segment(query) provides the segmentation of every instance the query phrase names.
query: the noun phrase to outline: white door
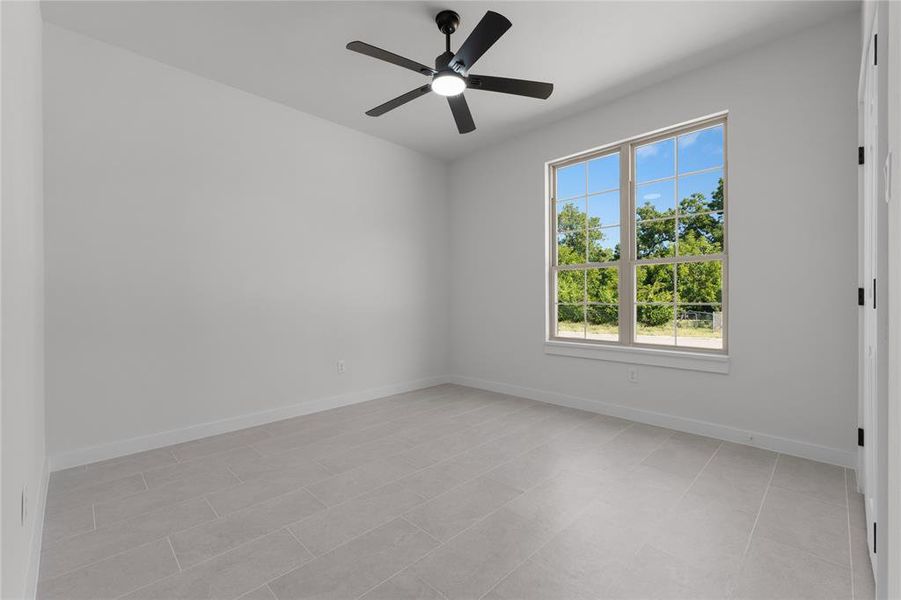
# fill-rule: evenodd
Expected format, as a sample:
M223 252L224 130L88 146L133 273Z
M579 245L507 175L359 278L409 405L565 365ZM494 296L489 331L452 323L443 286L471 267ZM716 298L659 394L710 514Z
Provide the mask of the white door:
M860 491L864 494L868 527L868 542L874 574L876 570L875 549L875 523L877 511L877 495L878 460L876 450L878 446L877 405L877 313L876 293L878 210L878 182L879 170L877 165L878 147L878 80L874 56L875 48L874 39L871 35L869 42L868 58L862 78L860 105L862 112L862 123L864 155L864 164L862 168L861 203L862 228L861 249L861 285L864 289L864 304L861 308L860 330L860 417L865 439L858 472Z

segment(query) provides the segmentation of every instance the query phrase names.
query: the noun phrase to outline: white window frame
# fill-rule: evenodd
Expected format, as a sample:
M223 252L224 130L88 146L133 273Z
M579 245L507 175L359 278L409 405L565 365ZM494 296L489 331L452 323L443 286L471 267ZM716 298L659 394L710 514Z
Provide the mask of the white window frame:
M729 209L728 130L726 111L631 138L546 163L547 184L546 195L547 250L546 255L546 328L545 353L552 354L724 373L729 369L728 344L730 313L728 302L728 254L730 214ZM717 254L638 259L635 246L636 218L634 159L636 149L640 146L719 125L723 125L723 171L724 177L723 220L723 251ZM637 342L635 338L636 308L635 268L643 264L680 264L721 260L723 271L722 308L723 316L723 349L699 348ZM586 263L575 265L557 265L557 240L556 173L558 169L617 153L620 160L620 259L605 263ZM557 306L556 273L561 270L596 269L594 268L617 267L619 280L619 341L612 341L556 336Z

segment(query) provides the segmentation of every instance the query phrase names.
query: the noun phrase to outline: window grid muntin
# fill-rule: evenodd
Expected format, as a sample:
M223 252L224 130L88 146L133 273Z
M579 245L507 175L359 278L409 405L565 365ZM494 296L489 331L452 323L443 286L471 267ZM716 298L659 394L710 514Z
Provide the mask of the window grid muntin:
M549 274L553 299L549 302L548 339L572 342L573 338L557 336L556 274L558 270L573 270L593 268L618 267L619 323L619 338L617 342L580 338L581 342L610 345L677 349L681 352L693 352L723 354L728 353L728 216L728 138L727 115L723 114L670 128L661 132L625 140L554 163L549 163L549 196L553 210L549 220L552 237ZM637 319L637 306L651 304L636 302L637 286L634 268L641 264L674 264L674 299L672 303L665 302L660 304L672 305L677 312L678 264L719 261L721 266L721 302L704 303L692 301L691 306L713 305L722 307L722 348L687 347L678 345L678 319L673 320L674 344L656 344L644 343L636 341ZM678 181L680 177L723 170L723 208L719 210L684 213L686 219L715 214L722 214L722 252L717 253L682 256L678 255L638 259L637 254L637 223L676 219L675 239L672 247L677 254L679 205L678 194ZM620 190L620 258L612 262L557 265L557 202L585 197L586 230L595 228L588 228L588 197L610 192ZM691 133L698 133L721 126L723 131L722 147L723 157L720 165L683 173L678 172L679 137ZM674 216L638 221L636 213L635 186L673 180L676 187L676 203ZM652 144L673 138L674 166L673 176L644 181L637 185L635 177L635 152L639 147ZM620 157L620 187L588 194L588 161L617 153ZM580 163L585 163L585 195L556 199L556 171ZM590 251L586 232L586 260ZM585 315L585 333L587 336L587 309ZM632 319L623 319L625 314L630 314ZM627 197L623 198L623 190L627 190Z

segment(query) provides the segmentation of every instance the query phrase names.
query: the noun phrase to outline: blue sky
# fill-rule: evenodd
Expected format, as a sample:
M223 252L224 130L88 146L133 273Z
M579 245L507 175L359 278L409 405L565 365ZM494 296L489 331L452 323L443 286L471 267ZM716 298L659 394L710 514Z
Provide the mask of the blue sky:
M636 203L641 206L648 202L661 212L675 208L678 198L684 198L698 192L710 199L722 176L723 152L723 126L718 126L663 140L637 148L635 160L636 176ZM605 190L616 189L619 185L619 152L557 170L557 199L574 198L570 201L578 210L600 219L603 225L615 225L619 223L619 191L592 195ZM686 175L681 174L719 167L709 172ZM679 174L675 174L677 158ZM641 182L665 179L646 184ZM558 208L562 209L565 204L562 200Z

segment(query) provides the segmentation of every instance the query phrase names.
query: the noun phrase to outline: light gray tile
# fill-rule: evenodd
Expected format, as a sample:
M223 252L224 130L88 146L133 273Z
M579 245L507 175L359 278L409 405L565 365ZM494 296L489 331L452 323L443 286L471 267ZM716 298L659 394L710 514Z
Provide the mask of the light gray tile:
M62 576L39 582L37 595L40 600L62 599L67 600L96 600L118 597L154 581L160 579L178 571L178 566L167 540L164 539L138 547Z
M182 568L187 568L299 520L325 508L321 503L304 490L298 490L259 504L216 520L175 534L170 537L172 544Z
M82 486L109 482L140 473L145 470L176 463L176 459L168 449L163 448L129 455L74 468L56 472L51 475L48 494L51 496L77 488Z
M143 474L149 488L155 488L175 480L198 477L207 474L212 470L219 471L232 465L239 464L260 457L259 453L249 447L242 446L232 450L189 461L144 471Z
M422 501L421 497L394 484L389 484L374 491L313 515L291 526L291 530L314 555L319 556L347 541L393 519Z
M706 468L705 472L713 471L724 474L735 472L738 479L743 480L753 479L768 482L776 462L777 454L767 450L729 442L722 442L715 456Z
M780 455L773 478L772 485L787 489L813 497L821 501L846 506L846 486L843 468L836 466L784 455Z
M687 494L678 504L666 513L647 539L654 549L660 550L673 557L678 557L682 563L707 572L717 572L727 581L737 573L757 516L757 509L747 510L716 498L704 495ZM706 576L709 581L713 576Z
M593 597L613 583L616 577L632 563L632 559L644 545L644 541L654 526L653 521L633 519L630 514L616 507L600 502L594 503L571 524L556 535L533 556L524 566L540 567L544 572L557 573L560 580L568 583L567 587L579 589Z
M440 594L416 576L408 569L394 576L371 590L362 596L362 600L443 600Z
M719 460L721 449L713 460L700 474L690 488L689 493L699 497L715 498L736 508L754 513L759 509L768 485L772 464L768 471L754 468L748 469L732 464L725 464Z
M215 510L221 515L225 515L300 488L306 485L321 481L330 476L329 471L322 466L315 463L308 463L271 471L260 475L241 484L208 494L207 498Z
M714 456L701 473L692 488L691 493L716 498L745 510L758 510L764 493L769 484L776 462L777 455L772 452L747 446L723 442Z
M640 463L648 456L663 444L675 433L670 430L643 424L632 424L613 437L596 455L595 461L599 469L620 470Z
M385 458L405 451L412 447L411 443L397 438L387 437L373 442L356 446L344 452L321 457L317 459L328 468L337 473L352 469L381 458Z
M517 568L502 580L496 586L485 598L499 600L542 600L555 599L578 600L596 600L597 594L583 588L578 581L574 581L566 572L551 569L530 560Z
M604 473L586 473L565 471L530 489L507 504L507 509L554 532L561 530L566 527L584 511L601 493L611 481L611 476Z
M639 520L657 519L678 502L692 483L692 479L651 467L638 465L623 471L614 472L611 477L603 482L603 488L598 497L606 503L619 507L631 514L634 519Z
M632 561L628 568L618 574L610 588L604 593L604 597L640 600L661 600L705 598L727 598L732 578L721 577L719 572L714 569L702 567L670 555L650 546L645 546Z
M172 446L171 450L179 461L187 461L234 449L238 447L260 442L272 436L262 427L255 427L205 438Z
M846 486L850 496L851 493L855 493L859 494L857 476L856 469L847 468L845 469L846 479Z
M436 547L437 542L413 525L401 519L396 519L271 582L269 586L280 600L313 598L342 600L359 596L421 558Z
M140 474L127 477L107 482L85 485L52 495L48 495L46 507L46 513L54 516L61 512L65 512L75 507L121 498L140 492L146 489L144 481Z
M506 509L502 508L474 526L451 540L414 565L413 570L416 575L450 599L477 598L484 594L551 538L551 532Z
M59 510L54 513L48 513L45 517L43 529L43 538L42 545L48 545L60 539L93 530L94 524L93 505L83 505L67 510Z
M215 515L205 501L201 498L174 505L158 511L62 540L43 549L41 559L41 579L49 579L124 551L165 537L170 534L214 519Z
M864 530L868 528L865 510L865 505L864 496L855 491L849 493L849 504L848 508L849 510L850 524L852 528Z
M849 545L848 514L846 508L836 505L818 501L806 495L779 488L770 487L760 514L755 536L767 538L781 543L799 548L823 559L844 567L850 566Z
M267 585L264 585L241 596L238 600L278 600L274 594Z
M214 471L194 478L176 480L151 490L147 490L121 499L96 503L94 507L97 527L102 527L112 523L150 512L193 498L238 484L238 480L226 471Z
M735 585L732 597L738 600L845 600L851 597L851 570L823 560L802 550L755 535Z
M713 456L720 444L718 440L685 433L675 433L668 440L643 460L642 464L687 477L695 477Z
M524 491L564 470L572 469L582 464L584 456L549 451L545 446L540 446L493 469L487 473L486 477Z
M563 436L557 437L546 443L547 447L553 450L561 452L576 453L596 452L602 449L622 432L633 424L629 421L598 415L573 429Z
M381 459L306 486L309 491L322 501L329 505L335 505L365 493L376 489L411 473L414 469L399 463Z
M480 478L464 484L405 513L405 518L439 540L445 541L522 493L519 489L507 485L487 478Z
M269 581L312 559L311 555L285 530L280 530L236 548L211 560L143 588L127 596L128 600L182 600L233 599L264 586L263 591L257 591L261 598L272 597L265 585Z
M55 473L45 528L45 560L40 588L63 596L58 579L72 585L75 597L103 598L110 586L139 598L235 598L271 600L277 597L264 582L272 580L280 598L331 597L470 599L641 597L717 598L734 587L741 597L804 597L796 589L812 589L811 596L831 597L830 576L840 588L853 580L855 597L872 597L872 577L866 557L865 529L851 471L781 456L767 452L576 410L450 385L412 392ZM847 573L822 558L764 537L779 527L783 540L821 552L836 544L826 536L823 515L805 506L813 498L842 507L847 493L853 535ZM147 581L127 560L109 572L90 570L165 540L154 537L169 532L183 565ZM811 513L787 518L801 523L797 532L764 514L744 566L737 562L772 474L776 501L788 489L801 494L788 509ZM203 495L225 515L181 531L177 506L196 504L203 519L212 518ZM151 490L119 488L122 480L142 472ZM409 511L410 519L448 542L444 546L416 525L396 516ZM100 509L99 531L91 533L95 501ZM514 497L498 492L515 483ZM819 576L824 564L839 572ZM151 572L159 563L144 557ZM66 579L89 570L91 577Z
M851 537L852 573L855 600L873 600L875 596L875 583L869 551L866 529L851 529Z
M293 450L297 450L308 447L339 434L343 428L335 425L312 427L307 431L298 432L288 435L281 435L258 441L250 445L261 454L268 456L278 455Z

